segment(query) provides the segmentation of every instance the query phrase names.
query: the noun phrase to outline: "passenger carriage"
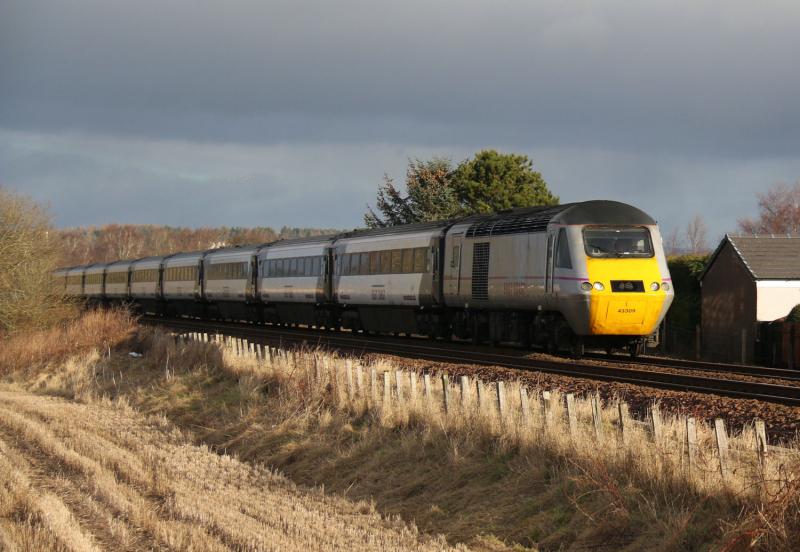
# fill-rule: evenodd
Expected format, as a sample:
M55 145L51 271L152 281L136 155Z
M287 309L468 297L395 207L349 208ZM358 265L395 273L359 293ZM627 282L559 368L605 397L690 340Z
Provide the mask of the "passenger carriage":
M372 332L399 332L438 335L441 316L438 308L442 306L439 283L439 255L440 243L449 222L436 222L351 232L336 239L333 248L333 298L341 310L341 324L347 328Z
M199 251L195 252L179 253L165 258L162 264L162 295L166 314L197 317L202 317L205 313L207 305L205 301L203 290L203 262L209 251Z
M106 263L88 265L84 269L84 284L83 295L91 305L99 305L103 303L104 293L104 282Z
M130 301L130 293L129 284L132 261L128 260L121 260L105 266L104 292L103 296L104 300L107 304L118 304Z
M83 278L84 266L77 266L66 270L66 282L65 291L68 296L83 297Z
M203 296L210 303L211 315L222 319L256 321L259 316L258 298L256 294L257 266L258 255L263 245L239 246L214 250L206 254L203 260Z
M271 323L292 325L297 324L328 328L337 326L336 311L332 301L332 283L328 268L331 261L332 236L321 236L280 241L261 249L258 258L259 278L257 284L257 293L262 305L260 320Z
M129 286L130 296L136 303L142 312L148 314L162 314L162 300L161 275L163 256L153 256L132 261L130 265L130 282Z

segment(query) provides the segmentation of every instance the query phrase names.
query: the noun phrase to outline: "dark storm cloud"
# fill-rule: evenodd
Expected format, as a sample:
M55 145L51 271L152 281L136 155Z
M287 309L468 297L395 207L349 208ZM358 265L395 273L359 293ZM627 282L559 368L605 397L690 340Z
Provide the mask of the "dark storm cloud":
M800 46L800 3L786 2L610 1L447 0L363 1L212 1L4 0L0 5L0 182L51 203L59 225L125 222L181 224L302 225L351 227L357 224L384 171L401 180L407 157L445 155L457 162L484 146L529 154L562 201L602 198L626 200L653 213L667 229L683 226L695 213L704 213L714 235L735 228L737 219L755 211L754 193L778 181L795 181L800 175L800 77L795 58Z
M800 87L800 73L795 68L800 10L794 2L589 2L463 1L166 2L150 0L124 3L101 0L13 0L5 3L0 28L1 119L6 127L49 129L63 128L199 140L256 142L389 140L403 143L440 143L507 142L540 145L599 145L610 148L732 154L794 154L800 145L800 111L795 106Z

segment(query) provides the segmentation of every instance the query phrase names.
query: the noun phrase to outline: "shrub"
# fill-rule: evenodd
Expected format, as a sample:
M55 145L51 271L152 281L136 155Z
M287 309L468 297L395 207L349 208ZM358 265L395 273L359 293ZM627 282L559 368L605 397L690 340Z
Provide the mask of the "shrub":
M0 188L0 335L12 333L28 329L46 327L73 314L75 309L62 294L54 291L51 281L51 273L59 264L59 253L50 222L50 217L46 210L29 198L15 194L5 188Z

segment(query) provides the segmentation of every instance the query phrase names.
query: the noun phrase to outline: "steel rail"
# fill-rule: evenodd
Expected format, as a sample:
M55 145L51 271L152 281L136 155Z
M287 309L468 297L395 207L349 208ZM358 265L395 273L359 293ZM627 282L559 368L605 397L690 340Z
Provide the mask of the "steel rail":
M369 353L388 354L447 363L474 364L528 371L538 371L572 377L610 382L627 383L677 391L689 391L745 399L751 399L800 407L800 387L711 377L614 367L569 360L554 360L518 357L474 350L465 345L440 343L416 344L413 340L381 339L320 330L298 329L238 323L189 319L171 319L143 317L142 322L161 325L179 331L196 331L210 333L218 333L255 340L269 340L348 350L358 354Z
M590 359L606 362L648 365L652 366L686 370L720 372L791 381L800 381L800 371L751 365L720 363L649 356L641 356L634 359L600 354L589 353L583 356Z

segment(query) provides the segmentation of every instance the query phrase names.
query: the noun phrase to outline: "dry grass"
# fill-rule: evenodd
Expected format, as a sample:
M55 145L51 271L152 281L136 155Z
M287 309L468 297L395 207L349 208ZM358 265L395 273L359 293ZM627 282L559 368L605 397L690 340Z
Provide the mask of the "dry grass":
M133 337L136 329L136 321L128 311L121 309L99 309L86 312L78 317L43 330L36 330L15 334L0 341L0 377L7 374L22 372L27 373L36 373L48 366L53 367L55 372L60 372L63 364L70 358L76 358L84 355L95 356L99 354L108 354L110 349L118 346ZM84 365L89 363L79 362Z
M295 482L374 504L383 515L400 515L425 531L484 550L503 550L519 546L546 550L583 548L645 550L747 549L792 550L800 534L799 463L796 456L772 456L762 471L753 448L752 430L731 437L731 457L736 462L730 478L722 481L711 429L699 423L696 464L689 470L685 445L685 426L681 420L665 419L662 437L656 443L647 429L632 421L623 441L619 430L616 404L605 404L600 439L594 434L589 401L576 400L577 431L573 436L563 410L563 397L551 396L550 424L540 390L529 390L528 415L524 416L519 386L507 384L505 416L498 415L496 390L484 385L480 401L474 380L463 403L458 385L449 387L450 411L444 412L441 379L432 378L431 395L426 398L421 374L401 373L401 392L397 387L397 366L384 363L362 367L356 359L342 359L314 352L281 352L268 361L236 355L231 349L203 343L179 343L160 332L140 331L131 346L145 355L140 359L92 352L53 368L9 375L5 380L25 387L78 398L96 405L114 396L191 431L194 441L256 465L266 464L281 470ZM391 375L387 401L383 375L384 371ZM375 369L376 388L370 385ZM411 399L412 380L417 392Z
M413 372L404 372L389 363L361 367L358 362L313 353L299 354L280 352L271 360L260 362L251 356L237 356L232 348L225 348L223 367L251 390L268 389L273 398L270 410L283 410L284 434L315 434L323 425L336 426L339 433L356 424L372 428L361 432L379 436L353 445L346 454L358 454L361 447L373 451L387 446L382 437L409 439L409 448L426 442L455 474L470 473L477 455L488 452L501 461L500 470L522 470L533 478L549 478L544 495L558 489L564 499L588 521L589 528L568 536L571 544L643 547L657 537L664 547L679 550L713 543L735 546L755 544L767 549L793 549L800 534L800 455L771 452L763 466L759 462L752 427L729 437L730 474L723 479L712 427L698 422L694 464L689 466L685 420L664 416L660 438L656 439L643 423L625 417L626 432L622 436L617 403L603 407L600 435L596 435L589 399L575 400L576 428L571 432L564 407L564 398L553 392L548 402L539 390L526 390L527 398L513 381L504 390L505 413L500 415L497 387L471 381L464 396L460 385L448 384L449 406L445 412L443 383L439 377L431 378L430 395L425 395L423 378ZM401 484L411 487L435 484L435 479L419 479L414 472L425 462L410 449L402 454L414 463ZM295 476L298 450L288 446L288 456L279 454L271 459ZM245 417L251 424L258 409L258 397L253 391L239 394L253 412ZM536 543L562 546L565 541L543 533ZM264 439L246 433L239 437L257 448ZM502 529L524 542L517 525ZM414 514L420 526L443 530L440 524L427 524ZM223 443L248 451L234 439ZM515 500L527 498L511 489ZM475 520L468 516L466 534ZM472 496L483 507L488 501ZM522 522L514 512L512 524Z

